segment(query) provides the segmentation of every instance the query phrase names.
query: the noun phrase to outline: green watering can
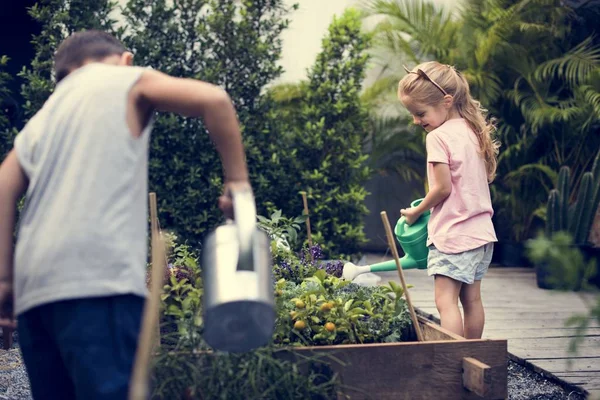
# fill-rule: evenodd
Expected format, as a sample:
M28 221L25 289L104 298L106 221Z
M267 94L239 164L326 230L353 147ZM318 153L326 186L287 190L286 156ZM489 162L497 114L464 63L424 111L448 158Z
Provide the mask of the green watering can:
M416 222L411 225L407 224L403 215L398 221L394 230L395 235L405 254L400 260L401 266L403 270L412 269L427 269L427 260L429 248L426 245L428 234L427 227L430 216L430 211L428 210L422 214ZM395 271L397 269L395 260L391 260L366 266L358 266L352 263L346 263L343 268L343 278L352 281L359 275L364 273L373 272ZM423 201L423 198L412 201L411 207L415 207Z

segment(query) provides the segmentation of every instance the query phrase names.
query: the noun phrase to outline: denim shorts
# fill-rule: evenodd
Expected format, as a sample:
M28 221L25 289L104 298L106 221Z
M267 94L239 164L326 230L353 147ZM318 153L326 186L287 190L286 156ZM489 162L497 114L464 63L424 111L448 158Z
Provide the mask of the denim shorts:
M488 243L475 249L455 254L449 254L443 253L436 249L434 245L429 246L428 263L427 271L429 276L437 274L447 276L453 279L467 284L471 284L475 281L481 280L487 271L491 262L493 253L493 243Z
M115 296L68 300L42 305L27 311L18 317L19 343L30 382L33 398L37 400L53 399L68 400L74 399L97 400L127 400L128 391L141 323L144 298L133 295L119 295Z

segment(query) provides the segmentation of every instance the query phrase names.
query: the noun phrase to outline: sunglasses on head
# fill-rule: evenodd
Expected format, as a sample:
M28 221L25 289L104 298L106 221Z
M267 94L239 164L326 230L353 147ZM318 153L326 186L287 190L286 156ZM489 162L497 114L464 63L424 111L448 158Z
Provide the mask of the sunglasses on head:
M411 73L415 74L424 79L430 82L437 88L438 88L445 96L449 94L438 84L429 77L423 70L419 69L415 70L417 71L412 71L407 68L407 67L403 65L404 68L407 73Z

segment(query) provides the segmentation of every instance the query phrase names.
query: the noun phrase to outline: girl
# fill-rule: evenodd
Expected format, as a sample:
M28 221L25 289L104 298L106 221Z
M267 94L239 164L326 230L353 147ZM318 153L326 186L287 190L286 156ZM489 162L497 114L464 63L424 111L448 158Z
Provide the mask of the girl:
M409 225L415 222L424 211L432 209L428 227L428 276L434 275L436 306L440 314L441 326L469 339L481 338L485 320L480 291L481 280L489 267L493 251L493 243L497 241L491 218L493 214L489 185L495 176L499 144L492 137L493 125L485 120L485 112L478 101L472 99L466 78L452 67L435 62L425 62L411 71L399 82L398 95L400 101L413 116L414 123L420 125L426 130L427 172L429 191L420 206L400 210ZM458 305L459 297L464 311L464 325Z

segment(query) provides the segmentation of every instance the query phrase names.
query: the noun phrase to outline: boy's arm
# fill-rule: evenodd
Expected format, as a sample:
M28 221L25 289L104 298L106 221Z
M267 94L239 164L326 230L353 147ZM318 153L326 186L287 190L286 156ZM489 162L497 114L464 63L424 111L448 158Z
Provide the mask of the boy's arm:
M12 312L13 259L13 234L15 226L17 202L27 189L28 184L28 180L19 163L17 158L16 151L12 149L0 167L0 325L11 326L13 317Z
M248 173L238 120L231 99L225 91L217 86L197 80L182 78L176 78L154 70L144 72L133 90L138 99L139 107L143 110L153 109L177 113L189 117L201 117L220 156L223 165L226 184L237 182L248 182Z

